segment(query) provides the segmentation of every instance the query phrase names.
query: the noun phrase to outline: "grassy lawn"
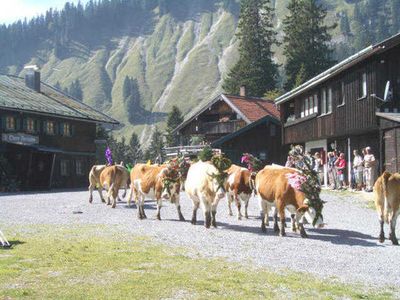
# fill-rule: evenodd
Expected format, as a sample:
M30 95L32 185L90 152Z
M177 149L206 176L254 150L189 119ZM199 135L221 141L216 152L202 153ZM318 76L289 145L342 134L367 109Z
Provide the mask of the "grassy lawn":
M327 280L320 280L308 275L288 272L280 274L218 259L192 258L181 248L172 248L158 244L146 237L131 237L106 228L83 227L65 228L43 227L27 228L12 228L10 240L16 244L11 250L0 250L0 299L149 299L167 298L174 299L243 299L288 298L303 299L362 298L387 299L392 297L390 290L371 290L361 286L347 285Z

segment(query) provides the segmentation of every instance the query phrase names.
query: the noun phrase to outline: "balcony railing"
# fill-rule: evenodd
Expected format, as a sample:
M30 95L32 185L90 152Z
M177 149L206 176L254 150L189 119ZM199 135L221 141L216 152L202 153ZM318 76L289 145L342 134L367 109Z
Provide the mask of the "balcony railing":
M203 123L201 126L201 132L207 134L226 134L234 132L240 129L241 127L241 121L237 120L231 120L233 121L219 122L211 122Z

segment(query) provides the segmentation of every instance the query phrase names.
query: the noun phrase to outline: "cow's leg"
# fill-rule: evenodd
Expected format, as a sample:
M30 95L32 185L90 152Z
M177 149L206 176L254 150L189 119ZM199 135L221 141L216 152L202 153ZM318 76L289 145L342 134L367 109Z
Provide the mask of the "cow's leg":
M274 211L273 216L274 225L273 229L275 233L278 233L279 232L278 219L278 212L276 208L272 211Z
M199 207L199 202L197 201L193 201L193 208L192 217L191 221L192 225L196 225L197 221L197 211Z
M397 240L395 229L396 231L396 224L398 213L398 211L397 210L393 210L391 219L389 223L390 227L389 237L393 244L394 245L398 245L398 238Z
M88 188L89 190L89 203L92 203L93 199L93 191L95 187L91 182Z
M218 200L215 200L213 204L211 206L211 225L216 228L217 227L216 220L216 213L218 204Z
M114 186L111 190L112 194L112 198L113 202L112 204L112 208L115 208L116 206L117 201L118 197L118 194L119 188L118 188Z
M122 196L124 198L125 198L127 194L128 184L125 184L124 187L124 192Z
M248 208L249 200L248 198L245 202L245 218L248 219L249 218L248 215Z
M285 207L284 203L282 199L278 199L276 204L277 206L276 208L278 212L281 224L280 229L279 235L281 236L285 236L286 235L285 228ZM274 226L275 228L275 223Z
M309 236L306 233L305 228L304 230L304 225L302 220L304 216L302 215L304 214L296 211L295 217L296 219L296 223L299 229L301 237L303 238L307 238Z
M103 188L100 186L96 188L98 189L97 190L98 192L102 203L106 203L106 202L103 196L102 192Z
M144 195L140 194L138 195L137 196L137 214L139 219L143 219L144 217L143 218L142 207L142 200L144 203Z
M175 200L175 202L174 200L177 210L178 216L180 221L185 221L185 219L182 214L181 209L179 198L179 195Z
M206 228L210 228L211 224L211 206L208 202L206 197L203 195L201 195L200 198L200 204L203 211L204 217L204 224Z
M381 202L383 201L379 201L384 197L383 195L379 198L375 199L375 203L378 215L380 226L379 242L382 243L385 241L384 227L385 217L384 211L383 206L384 208L384 203Z
M295 232L297 231L295 218L295 214L292 213L291 215L291 219L292 231Z
M385 241L384 228L384 221L381 217L379 221L380 223L380 227L379 242L382 243Z
M268 220L268 208L267 201L265 201L260 197L262 196L258 196L260 212L261 222L261 228L262 232L266 232L266 217Z
M144 195L142 201L141 206L141 210L142 216L145 220L147 217L145 213L144 207L145 203L145 197Z
M227 200L228 204L228 206L229 216L233 216L232 207L231 209L231 204L233 201L233 196L228 192L226 195Z
M237 219L240 220L242 219L241 208L241 200L238 194L237 193L236 191L234 194L234 197L237 208Z
M162 200L161 198L156 200L157 204L157 213L156 218L159 220L161 220L160 212L162 205Z

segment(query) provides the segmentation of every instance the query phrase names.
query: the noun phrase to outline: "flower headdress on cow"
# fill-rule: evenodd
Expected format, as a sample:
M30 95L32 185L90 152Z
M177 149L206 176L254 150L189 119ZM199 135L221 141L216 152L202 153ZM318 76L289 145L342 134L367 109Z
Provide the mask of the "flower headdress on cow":
M261 170L263 166L261 160L260 160L251 154L249 153L244 153L241 159L241 163L246 165L248 170L253 173L253 172L257 172Z
M107 163L107 165L113 165L112 153L110 148L108 146L105 151L105 156Z
M225 181L228 176L227 172L226 171L232 164L231 160L227 158L224 154L220 153L214 153L210 146L206 146L200 151L198 155L198 159L205 162L210 161L215 167L218 171L217 173L212 174L208 174L210 177L216 180L218 184L218 188L225 190Z
M299 172L294 173L290 173L286 175L289 184L295 189L303 192L308 200L307 206L308 205L316 210L316 216L313 222L314 226L319 217L323 220L322 212L324 201L321 200L320 196L321 190L321 186L319 181L318 174L313 170L311 161L304 153L302 146L296 145L297 146L292 146L290 152L289 150L289 155L294 163Z
M179 165L178 159L176 158L166 162L166 168L163 173L163 177L162 182L165 190L166 189L169 195L170 193L171 195L171 187L180 180Z

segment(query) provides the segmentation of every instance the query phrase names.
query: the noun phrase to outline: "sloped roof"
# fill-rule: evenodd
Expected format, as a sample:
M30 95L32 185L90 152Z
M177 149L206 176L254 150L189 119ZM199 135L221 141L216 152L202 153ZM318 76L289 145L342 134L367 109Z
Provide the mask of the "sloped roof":
M228 95L224 95L229 99L231 103L239 109L242 113L244 115L252 122L256 121L262 118L267 115L273 116L278 119L280 118L279 112L276 107L273 101L269 100L262 99L256 98L250 98Z
M174 129L174 133L184 127L210 107L219 101L223 101L229 105L247 124L251 124L251 123L260 119L268 115L278 120L279 120L279 112L276 107L275 103L271 100L262 99L260 98L244 97L224 94L220 94L205 105L201 107L193 112L179 125Z
M47 114L72 119L79 119L94 122L115 124L119 124L119 122L108 116L81 102L42 82L41 83L41 91L40 93L26 86L24 79L16 76L0 74L0 108L9 109L34 113Z
M311 79L294 89L277 98L275 102L279 104L283 103L311 89L321 83L326 81L334 76L335 76L355 65L366 60L368 58L379 53L386 51L400 44L400 33L399 33L379 43L370 46L360 51L335 65Z

